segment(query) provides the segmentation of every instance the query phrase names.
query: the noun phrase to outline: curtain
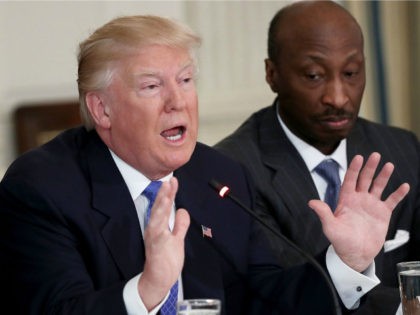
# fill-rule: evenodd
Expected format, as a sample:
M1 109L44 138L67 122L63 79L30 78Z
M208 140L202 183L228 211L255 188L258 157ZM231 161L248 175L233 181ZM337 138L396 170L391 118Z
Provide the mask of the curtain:
M362 27L365 38L365 47L367 79L366 92L362 103L361 116L383 123L409 129L420 135L420 112L416 101L420 96L419 92L420 84L419 76L420 64L417 57L420 51L419 37L420 33L420 2L414 1L344 1L343 3L355 17Z

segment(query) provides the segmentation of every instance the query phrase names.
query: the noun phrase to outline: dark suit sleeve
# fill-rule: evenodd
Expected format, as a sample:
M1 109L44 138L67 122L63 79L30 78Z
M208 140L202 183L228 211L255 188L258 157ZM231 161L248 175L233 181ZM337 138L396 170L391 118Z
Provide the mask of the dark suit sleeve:
M270 248L268 241L269 238L273 238L270 231L260 223L254 219L252 224L249 248L249 264L248 279L252 297L250 305L250 314L291 314L295 315L318 314L322 315L335 314L335 308L332 296L332 291L336 292L334 287L329 287L329 277L326 270L325 257L326 252L324 251L315 258L313 263L308 262L291 268L282 268ZM249 190L247 194L239 197L242 201L246 200L248 207L253 208L255 203L253 183L246 169L243 171L246 175ZM338 300L338 306L345 314L347 311L343 304ZM276 236L275 239L279 242L284 242ZM316 268L314 264L318 264Z
M251 314L292 314L296 315L313 314L323 314L321 315L335 314L333 299L331 290L336 290L332 287L330 290L326 281L318 269L313 264L309 263L302 264L291 268L281 268L275 260L272 264L267 264L267 259L256 253L267 245L265 231L256 223L254 233L260 234L256 239L259 239L259 244L254 240L252 243L251 248L256 245L250 252L249 281L251 290L254 298L251 307L252 311ZM326 272L325 262L325 252L316 257L316 261L322 269ZM345 308L339 300L339 307L345 312Z
M42 191L38 191L30 182L22 179L17 180L13 179L3 179L0 188L0 233L1 295L2 299L1 308L9 310L11 314L126 314L122 292L125 283L121 281L101 289L96 289L89 274L94 271L88 269L88 265L82 256L83 248L75 236L76 227L72 227L63 217L54 201Z

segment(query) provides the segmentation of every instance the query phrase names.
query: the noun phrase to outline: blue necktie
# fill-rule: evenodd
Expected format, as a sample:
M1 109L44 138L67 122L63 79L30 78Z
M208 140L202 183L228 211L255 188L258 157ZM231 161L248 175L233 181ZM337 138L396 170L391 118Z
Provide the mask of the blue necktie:
M315 169L318 174L325 179L327 183L327 187L324 200L330 207L332 211L336 211L335 210L337 206L339 192L340 190L341 184L338 171L339 167L338 163L331 159L329 159L321 162Z
M146 210L145 219L145 224L143 225L147 226L148 222L149 222L151 213L151 209L155 201L158 192L163 182L159 181L151 181L150 183L145 189L142 193L148 200L149 202L148 206Z
M158 192L162 184L162 181L152 181L145 189L142 194L149 200L149 203L146 211L145 220L145 227L148 223L150 218L151 213L151 209L153 205L156 198ZM176 315L176 306L178 298L178 280L170 290L169 297L162 306L160 310L160 315Z

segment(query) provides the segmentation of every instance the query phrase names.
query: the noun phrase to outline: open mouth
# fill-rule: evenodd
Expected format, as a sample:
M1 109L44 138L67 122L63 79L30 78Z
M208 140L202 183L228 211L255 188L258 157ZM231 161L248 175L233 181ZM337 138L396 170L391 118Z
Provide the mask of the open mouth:
M161 136L162 136L166 139L173 142L181 140L185 132L186 128L183 126L178 126L173 128L165 130L162 133L161 131Z

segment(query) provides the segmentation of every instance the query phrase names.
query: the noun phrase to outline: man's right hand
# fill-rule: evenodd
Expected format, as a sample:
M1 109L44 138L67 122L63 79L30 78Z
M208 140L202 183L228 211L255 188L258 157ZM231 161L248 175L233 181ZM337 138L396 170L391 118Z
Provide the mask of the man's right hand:
M174 177L167 182L164 182L159 191L151 211L151 216L144 235L145 249L146 259L143 272L138 284L138 292L146 308L150 310L157 306L165 297L173 285L178 279L182 271L184 260L184 239L190 223L190 218L188 212L184 209L178 209L176 212L175 223L172 231L169 230L169 220L178 186L178 180Z
M350 164L345 176L340 192L337 209L333 213L326 203L319 200L311 200L309 205L318 215L322 223L324 233L330 241L339 257L350 267L359 272L364 271L372 262L383 246L392 213L396 206L407 194L410 188L407 183L403 183L382 201L381 197L395 167L391 163L386 163L375 178L375 173L380 161L380 154L372 153L363 168L363 156L355 156Z

